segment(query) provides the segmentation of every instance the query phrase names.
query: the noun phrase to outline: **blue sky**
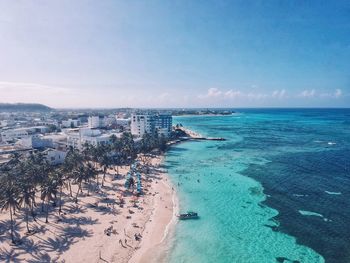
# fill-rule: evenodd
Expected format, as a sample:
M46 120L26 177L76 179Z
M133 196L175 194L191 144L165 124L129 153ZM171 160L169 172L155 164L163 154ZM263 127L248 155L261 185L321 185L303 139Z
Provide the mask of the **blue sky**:
M55 107L272 107L350 107L350 1L212 1L79 1L38 1L2 0L0 6L0 102L39 102Z

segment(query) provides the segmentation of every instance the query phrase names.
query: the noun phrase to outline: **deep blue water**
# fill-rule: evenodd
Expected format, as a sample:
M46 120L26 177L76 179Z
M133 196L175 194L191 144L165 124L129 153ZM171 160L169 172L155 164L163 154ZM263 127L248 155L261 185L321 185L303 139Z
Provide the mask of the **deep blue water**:
M225 137L228 141L220 142L209 141L184 143L172 148L167 155L165 165L179 194L181 210L194 209L200 213L201 219L197 221L180 222L177 227L170 257L171 262L325 262L337 263L350 261L350 109L240 109L238 114L231 116L210 116L176 117L173 123L180 123L206 136Z

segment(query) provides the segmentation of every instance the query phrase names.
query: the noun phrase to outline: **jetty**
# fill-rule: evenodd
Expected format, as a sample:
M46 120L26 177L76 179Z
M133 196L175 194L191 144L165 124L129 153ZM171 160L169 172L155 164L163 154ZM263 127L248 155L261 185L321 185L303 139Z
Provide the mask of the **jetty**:
M180 139L187 140L205 140L220 141L224 141L227 139L220 137L207 137L203 136L200 134L184 127L180 126L176 127L176 129L181 131L187 136L180 137Z
M220 141L224 141L227 139L220 137L200 137L198 138L192 138L190 139L199 140L205 140Z

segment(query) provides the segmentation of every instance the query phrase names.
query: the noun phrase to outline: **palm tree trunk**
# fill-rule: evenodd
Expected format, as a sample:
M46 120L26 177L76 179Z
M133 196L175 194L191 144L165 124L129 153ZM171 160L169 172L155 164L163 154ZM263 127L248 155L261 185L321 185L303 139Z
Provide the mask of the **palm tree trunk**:
M102 180L102 184L101 184L103 188L106 174L106 169L104 169L103 179Z
M68 182L70 192L70 196L73 197L71 185L71 183L69 179Z
M30 233L31 232L29 228L29 208L27 204L26 205L26 216L25 214L26 218L26 224L27 232Z
M62 185L60 188L59 204L59 216L61 214L62 208Z
M46 221L44 222L48 223L49 208L49 200L47 197L46 210Z
M32 202L30 206L31 214L32 216L34 221L36 222L36 220L33 206L35 205L33 204Z
M78 203L78 197L81 187L81 183L80 181L78 188L78 190L76 194L75 203Z
M12 207L10 204L10 215L11 229L11 240L13 244L15 243L14 236L13 231L14 233L14 228L13 223L14 225L13 220L12 211Z
M56 207L57 205L57 192L55 192L54 195L53 204L54 202L53 206Z
M91 195L90 194L91 181L89 178L87 185L88 191L87 192L87 196Z

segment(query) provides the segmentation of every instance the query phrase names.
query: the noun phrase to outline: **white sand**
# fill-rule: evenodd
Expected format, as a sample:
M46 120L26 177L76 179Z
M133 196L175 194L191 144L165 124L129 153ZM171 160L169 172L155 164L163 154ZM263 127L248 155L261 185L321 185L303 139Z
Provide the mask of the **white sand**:
M40 213L40 204L38 200L38 222L30 221L30 229L37 228L38 232L30 236L25 235L26 230L22 212L16 214L17 232L23 241L23 245L11 246L9 237L9 224L5 223L9 218L9 212L0 213L0 262L7 261L12 262L17 260L43 262L160 262L165 260L164 249L167 234L176 221L175 215L177 204L175 194L165 173L158 168L163 157L156 157L152 159L153 168L148 179L142 173L144 194L137 199L137 207L133 206L132 201L137 197L125 191L124 208L113 202L118 201L125 189L123 185L125 181L124 177L129 168L118 169L121 176L114 180L115 171L110 170L104 187L99 195L94 192L90 196L86 196L86 191L81 195L77 206L68 195L68 191L65 192L63 211L66 215L61 215L62 221L56 222L59 217L57 212L51 212L49 216L49 223L45 224L45 213ZM134 235L139 233L142 237L140 241L136 241ZM112 228L110 236L105 233L106 228ZM98 201L98 207L90 207ZM72 190L76 192L76 186Z

